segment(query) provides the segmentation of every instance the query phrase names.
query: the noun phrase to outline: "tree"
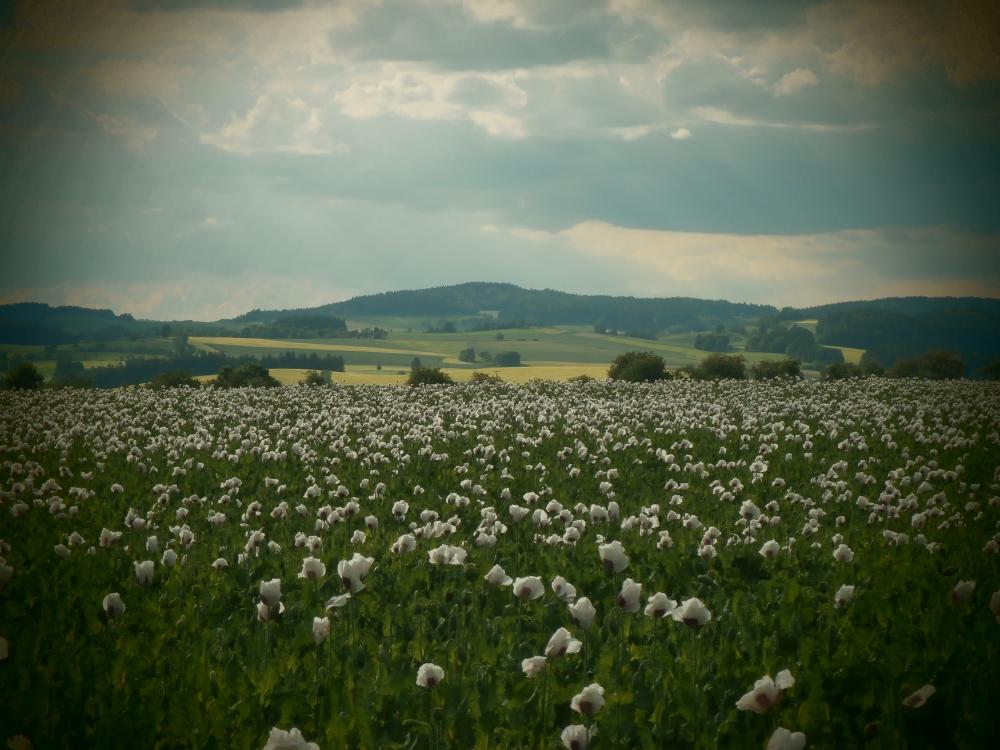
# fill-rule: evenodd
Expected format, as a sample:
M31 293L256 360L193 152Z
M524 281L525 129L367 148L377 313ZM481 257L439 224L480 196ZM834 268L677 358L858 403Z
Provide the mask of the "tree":
M716 353L704 358L695 371L697 377L708 379L746 379L746 369L744 357L740 355L729 355Z
M213 384L217 387L227 388L246 387L275 387L280 386L280 382L270 375L269 371L261 365L252 363L246 363L234 369L228 366L222 368Z
M44 378L33 363L26 362L19 364L5 374L4 379L4 385L7 389L30 390L38 389L44 381Z
M1000 358L997 358L983 367L980 371L983 378L989 380L1000 380Z
M159 374L154 377L150 385L155 389L176 388L180 387L189 388L200 388L200 383L187 372L182 370L173 371Z
M504 382L498 374L489 374L479 371L475 371L471 377L470 382L476 384L498 384Z
M862 373L859 367L853 363L841 362L835 362L826 367L822 372L822 378L825 380L839 380L857 377L860 377Z
M469 347L460 351L458 357L460 361L470 363L475 362L476 356L476 351L474 347Z
M760 380L782 378L802 378L801 364L798 360L790 359L784 359L782 360L767 360L758 362L752 365L750 369L750 374L752 378Z
M521 366L521 358L519 353L515 351L506 351L504 352L499 352L494 355L494 364L504 367Z
M415 357L411 360L410 367L411 371L417 370L422 368L422 363L419 357Z
M324 373L314 370L309 370L299 384L309 386L322 386L329 385L330 381L329 373Z
M963 360L953 352L942 350L930 350L919 356L908 359L898 360L889 370L888 377L901 378L954 379L962 377L965 367Z
M440 384L451 384L455 382L449 375L438 368L432 368L418 367L411 370L407 380L407 385L414 386Z
M172 328L169 323L164 323L161 327L160 335L164 338L169 338L172 334Z
M651 352L642 352L635 351L624 353L615 358L608 371L608 377L613 380L620 380L630 382L651 382L670 378L663 358Z
M496 342L497 341L504 341L505 337L503 333L497 333L495 337Z

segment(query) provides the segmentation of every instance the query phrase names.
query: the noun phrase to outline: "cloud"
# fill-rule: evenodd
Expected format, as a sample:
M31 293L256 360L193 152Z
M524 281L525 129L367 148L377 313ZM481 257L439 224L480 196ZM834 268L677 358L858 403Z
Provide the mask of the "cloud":
M233 119L216 132L201 134L200 141L226 152L244 155L276 153L309 156L343 155L350 153L350 146L334 138L325 124L322 109L293 92L284 91L278 86L262 93L244 115Z
M831 70L851 77L865 85L874 86L927 69L943 71L955 85L965 87L984 80L996 80L1000 74L1000 5L990 0L952 0L945 2L930 0L885 0L878 2L863 0L844 0L817 6L809 12L807 26L809 36L824 53Z
M771 121L749 116L739 115L721 108L705 106L693 108L692 113L703 121L717 124L744 127L760 127L782 129L796 129L808 131L827 132L857 132L872 129L875 125L868 123L846 124L831 123Z
M414 120L431 121L468 120L491 136L503 138L523 138L527 135L523 122L513 114L527 106L528 96L518 83L516 72L443 72L394 63L387 63L368 72L356 75L350 84L333 97L342 114L355 119L367 120L386 115L395 115Z
M841 300L918 294L1000 296L1000 269L991 259L1000 249L1000 235L969 235L942 228L907 230L848 230L836 232L792 235L748 235L639 229L588 220L557 231L491 226L487 230L543 247L555 245L575 250L583 264L589 259L629 270L628 292L642 295L723 298L772 304L806 306ZM951 248L947 261L941 254L942 245ZM910 259L910 268L899 268Z
M798 68L785 74L771 87L772 92L777 96L786 96L807 87L815 86L820 82L816 75L812 70L805 68Z
M684 140L688 139L692 137L692 132L687 128L681 127L671 132L670 137L675 140Z

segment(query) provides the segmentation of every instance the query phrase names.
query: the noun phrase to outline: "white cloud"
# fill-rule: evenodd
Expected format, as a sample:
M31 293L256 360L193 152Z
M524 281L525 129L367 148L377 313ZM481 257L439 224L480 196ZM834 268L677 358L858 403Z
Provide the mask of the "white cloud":
M819 81L816 75L812 70L805 68L798 68L784 75L771 87L771 91L777 96L786 96L796 92L804 88L817 85Z
M606 265L609 277L619 269L626 268L629 288L612 290L647 296L690 296L700 298L720 298L781 305L813 305L842 300L922 294L941 294L995 296L997 280L958 270L952 279L901 273L898 268L873 265L873 257L904 257L938 247L958 247L980 254L996 246L996 238L964 236L939 229L922 229L901 231L857 230L795 235L748 235L639 229L588 220L558 231L488 225L490 234L504 233L519 241L534 244L542 253L567 248L579 254L581 267L590 259Z
M702 106L692 108L692 113L702 121L718 124L745 127L763 127L781 129L795 129L824 132L857 132L871 129L876 126L869 123L847 124L807 122L792 122L770 121L748 116L738 115L728 110L716 107Z
M310 103L295 93L286 91L280 85L273 86L258 97L253 105L243 116L234 118L217 132L200 135L201 142L231 153L246 155L265 153L281 153L316 156L321 155L347 154L351 151L348 145L334 139L323 121L323 114L319 106Z
M523 121L514 115L526 107L529 97L517 82L519 71L485 72L446 72L397 63L385 63L367 72L356 74L350 84L335 95L334 100L343 114L354 119L371 119L386 115L396 115L415 120L436 121L468 120L491 136L503 138L524 138L527 134ZM491 106L482 106L485 101Z
M681 127L670 133L670 137L675 140L684 140L688 139L692 137L692 132L687 128Z

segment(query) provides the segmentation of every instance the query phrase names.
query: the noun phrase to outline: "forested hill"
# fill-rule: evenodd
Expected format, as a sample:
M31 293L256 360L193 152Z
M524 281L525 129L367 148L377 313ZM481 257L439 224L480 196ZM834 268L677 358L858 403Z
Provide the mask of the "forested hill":
M549 289L537 290L525 289L512 284L473 282L426 289L389 292L356 297L345 301L306 310L260 312L249 313L256 319L323 312L343 317L360 316L381 316L461 318L474 317L488 310L500 319L539 325L554 324L599 325L619 329L664 330L676 325L697 329L719 324L746 322L778 313L773 306L687 298L639 298L618 296L573 294Z
M28 302L0 305L0 343L13 344L57 344L82 338L95 339L108 339L149 332L159 325L146 321L138 321L128 314L116 315L112 310L67 306L53 307L47 304Z

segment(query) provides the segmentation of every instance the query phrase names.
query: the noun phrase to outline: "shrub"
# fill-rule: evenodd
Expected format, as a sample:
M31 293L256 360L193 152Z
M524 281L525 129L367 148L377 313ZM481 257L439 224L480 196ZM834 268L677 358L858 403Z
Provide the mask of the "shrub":
M613 380L620 380L630 382L651 382L670 378L663 358L651 352L627 352L616 357L609 368L608 377Z
M751 366L750 370L750 374L752 378L760 380L780 378L802 378L801 364L798 360L790 359L784 359L782 360L770 360L758 362Z
M252 363L246 363L237 368L223 367L213 384L217 387L227 388L246 387L277 387L281 384L271 375L267 369L260 365Z
M432 368L428 367L418 367L412 369L407 380L407 384L412 386L442 384L451 384L455 381L447 374L436 367Z
M44 381L44 378L33 363L24 362L19 364L5 374L4 379L4 386L9 389L30 390L38 389Z
M494 363L499 366L506 367L517 366L521 366L521 358L519 353L515 351L505 351L494 354Z
M299 384L309 386L324 386L330 384L330 378L329 373L323 373L313 370L309 370Z
M888 373L889 377L900 378L954 379L961 378L964 371L964 362L958 355L952 352L941 350L930 350L922 355L912 358L897 361L890 369Z
M200 388L200 383L187 372L180 370L157 374L150 383L151 387L158 389L181 387L192 388Z
M695 371L697 377L705 379L746 379L747 375L745 361L743 355L729 355L716 353L704 358Z
M484 372L478 371L473 373L469 382L479 384L498 384L504 382L498 374L488 374Z

